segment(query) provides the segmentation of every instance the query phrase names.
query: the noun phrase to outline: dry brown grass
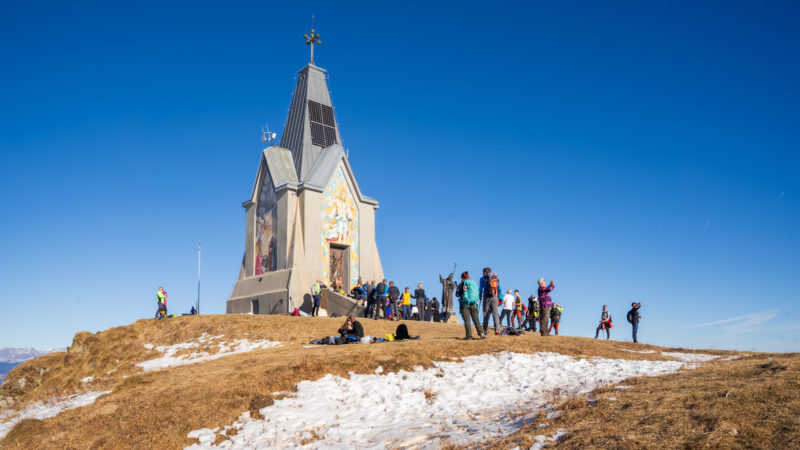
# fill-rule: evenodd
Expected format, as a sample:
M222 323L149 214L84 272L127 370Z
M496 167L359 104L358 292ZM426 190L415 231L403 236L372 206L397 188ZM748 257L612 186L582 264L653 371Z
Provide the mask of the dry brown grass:
M317 379L328 373L347 377L350 372L371 373L380 365L387 371L410 370L415 366L431 367L433 361L498 351L531 352L548 351L575 356L598 356L627 359L666 359L659 354L626 353L625 348L644 349L648 346L561 336L545 338L530 333L520 337L490 336L488 340L460 341L465 331L461 325L407 322L410 334L423 336L420 340L368 345L301 347L311 339L335 334L343 319L227 315L183 317L162 321L146 320L94 334L78 333L68 353L55 354L27 362L14 369L0 391L0 395L13 396L22 403L88 390L114 390L88 407L67 411L49 420L30 420L19 423L0 444L8 448L180 448L194 442L185 436L190 430L227 426L245 411L255 412L279 398L272 393L293 391L298 381ZM599 401L595 408L587 409L585 400L569 400L563 405L569 409L551 427L561 427L574 422L562 445L581 446L649 446L665 438L664 432L677 432L684 422L676 421L680 411L686 411L687 398L702 397L705 389L718 396L720 388L699 382L716 375L730 392L722 404L735 400L766 412L757 403L776 386L766 387L761 384L791 376L796 377L797 363L789 357L777 355L775 361L788 369L754 369L751 365L757 358L713 364L698 370L659 378L635 380L636 386L627 392L614 392L618 402ZM224 334L226 340L239 338L279 340L284 345L143 375L135 364L161 354L144 348L144 344L169 345L193 339L205 332L212 336ZM658 411L670 420L661 425L652 414L634 430L628 422L616 422L621 415L641 410L643 415ZM396 322L362 320L366 333L380 337L395 330ZM797 442L797 428L786 414L770 421L786 427L784 442ZM763 416L748 428L733 418L729 421L740 436L747 436L765 420ZM506 441L533 439L532 427L524 427L522 432ZM697 435L688 427L676 444L693 446L688 439ZM711 446L727 444L722 430L723 436L707 441ZM594 432L598 423L613 431L600 435ZM31 378L22 390L15 386L21 377ZM88 387L79 381L88 375L96 378ZM753 387L760 386L758 393L746 389L748 376ZM730 426L718 422L715 427L730 433ZM742 366L742 373L728 369ZM506 446L503 441L486 445ZM731 354L710 350L703 353Z
M523 448L532 445L536 434L551 436L559 429L566 428L568 434L553 446L575 448L800 448L800 359L797 354L757 354L739 360L711 362L697 369L659 377L643 377L625 381L624 385L633 385L629 390L619 390L610 385L592 392L597 402L590 402L586 396L573 397L560 405L561 416L548 420L542 415L515 434L497 442L484 443L483 448L510 448L518 445Z

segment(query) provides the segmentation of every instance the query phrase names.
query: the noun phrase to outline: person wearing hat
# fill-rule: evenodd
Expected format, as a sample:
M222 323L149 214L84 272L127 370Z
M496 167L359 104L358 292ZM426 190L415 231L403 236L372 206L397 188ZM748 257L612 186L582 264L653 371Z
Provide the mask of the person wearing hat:
M472 333L470 323L471 318L481 339L486 339L486 332L479 322L478 309L478 303L479 299L478 286L474 281L469 279L469 273L466 271L461 274L461 281L457 289L457 294L459 298L461 314L465 324L466 335L464 340L472 339Z

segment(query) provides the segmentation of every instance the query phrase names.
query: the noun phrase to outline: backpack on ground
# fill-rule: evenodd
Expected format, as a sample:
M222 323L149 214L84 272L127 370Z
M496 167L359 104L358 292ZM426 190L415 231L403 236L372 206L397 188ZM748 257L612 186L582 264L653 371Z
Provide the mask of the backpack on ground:
M402 323L398 325L398 326L395 333L395 339L398 340L410 339L410 336L408 332L407 326L403 323Z

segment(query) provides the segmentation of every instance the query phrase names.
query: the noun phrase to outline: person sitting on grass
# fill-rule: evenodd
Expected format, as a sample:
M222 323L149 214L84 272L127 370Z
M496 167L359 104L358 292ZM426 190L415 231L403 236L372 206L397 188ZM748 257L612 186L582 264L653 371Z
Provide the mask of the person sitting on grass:
M364 337L364 331L362 325L356 319L355 314L350 314L343 325L338 331L341 337L348 337L352 336L360 339Z

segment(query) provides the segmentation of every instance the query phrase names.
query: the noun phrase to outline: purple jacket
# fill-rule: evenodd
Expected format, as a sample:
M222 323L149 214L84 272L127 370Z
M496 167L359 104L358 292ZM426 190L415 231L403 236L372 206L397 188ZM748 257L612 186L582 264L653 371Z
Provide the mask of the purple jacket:
M544 287L539 286L538 291L538 295L540 303L540 308L551 308L553 303L551 298L550 298L549 294L554 288L554 284L551 282L550 286Z

